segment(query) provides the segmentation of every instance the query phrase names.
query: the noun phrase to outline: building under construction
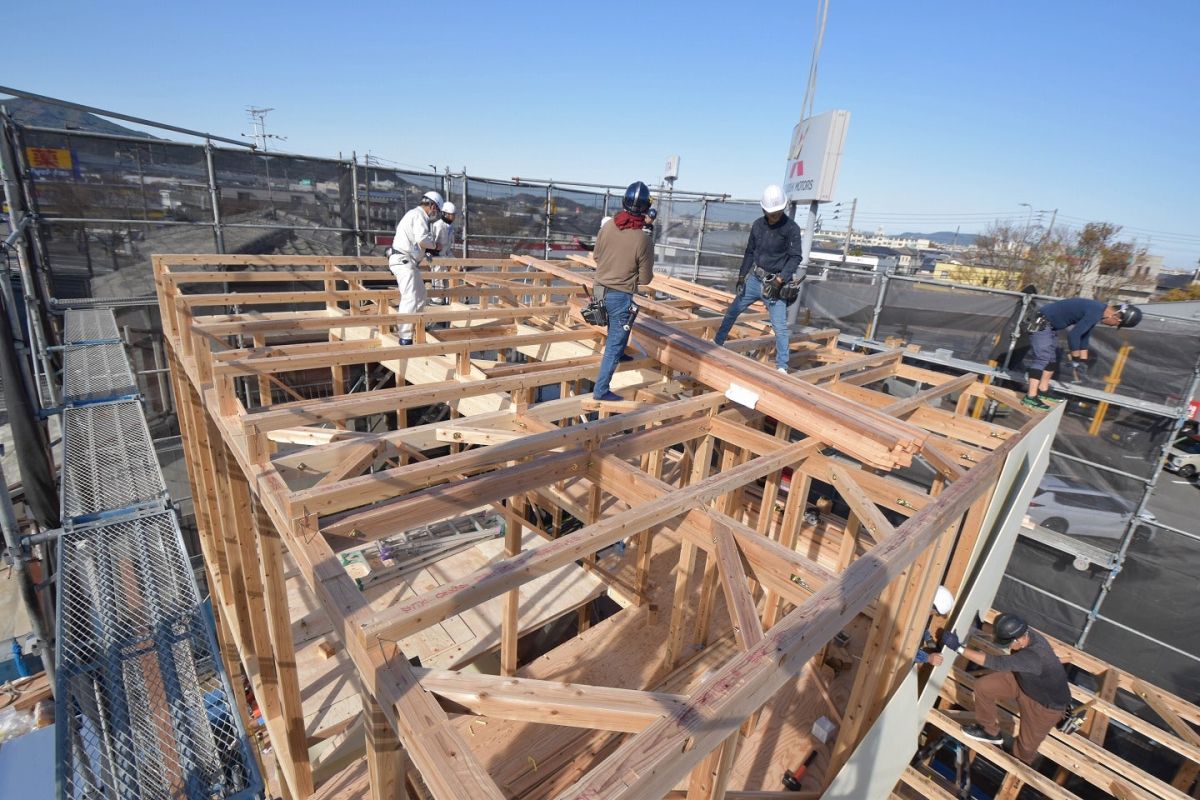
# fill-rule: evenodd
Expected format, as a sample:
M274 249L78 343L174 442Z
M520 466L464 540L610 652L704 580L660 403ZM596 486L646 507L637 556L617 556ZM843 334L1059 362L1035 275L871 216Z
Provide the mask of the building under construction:
M56 575L53 631L60 797L580 798L1195 797L1200 791L1200 710L1184 699L1066 644L1054 643L1082 707L1043 743L1038 770L960 733L971 717L974 674L949 658L938 667L913 665L926 633L953 630L985 649L992 606L1063 415L1023 409L1019 395L970 370L930 362L902 343L857 342L836 327L798 326L791 336L788 375L774 371L774 339L764 314L744 314L724 348L711 343L731 294L660 271L650 285L613 387L624 400L598 403L590 392L606 333L581 319L594 267L587 255L551 260L546 252L439 259L434 306L419 314L396 314L397 289L383 257L158 253L152 259L164 398L157 409L177 418L201 566L199 587L188 566L188 544L158 463L121 330L108 310L65 311L59 369L32 376L60 409L59 530L14 531L10 546L49 549ZM947 615L931 609L939 585L956 597ZM415 343L400 347L396 327L415 323ZM1020 723L1015 705L1001 720L1009 734Z

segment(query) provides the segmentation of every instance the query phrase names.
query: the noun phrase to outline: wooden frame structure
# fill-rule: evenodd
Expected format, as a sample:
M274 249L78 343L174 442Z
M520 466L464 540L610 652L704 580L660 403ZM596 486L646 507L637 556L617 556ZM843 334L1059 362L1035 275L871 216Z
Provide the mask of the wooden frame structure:
M227 657L239 659L260 704L289 796L370 796L625 798L772 797L783 765L813 744L806 727L819 714L838 722L809 779L814 798L835 777L910 671L938 584L962 591L988 537L987 510L1014 489L997 483L1009 452L1033 430L1056 422L1022 409L1018 396L975 379L906 364L901 349L866 355L838 348L835 329L794 335L789 376L770 366L774 343L762 314L745 314L724 349L710 340L731 295L658 274L634 327L631 353L612 383L625 401L598 404L587 391L605 335L577 316L592 271L586 259L450 259L433 294L449 302L413 316L394 313L396 291L382 259L167 255L154 257L155 278L210 587ZM358 778L314 779L287 575L293 567L331 627L334 651L349 659L367 736ZM503 552L472 571L382 602L359 589L337 552L480 508L505 518ZM576 636L543 653L522 657L522 587L552 574L599 581L623 608L599 624L580 613ZM487 603L498 610L498 676L409 663L410 637ZM800 695L818 698L792 753L767 735ZM1008 426L971 417L971 405L987 400L1006 407ZM418 410L445 405L450 419L408 424ZM399 347L395 325L416 322L415 344ZM839 654L848 666L832 689L830 666ZM849 645L830 641L846 629L856 632Z

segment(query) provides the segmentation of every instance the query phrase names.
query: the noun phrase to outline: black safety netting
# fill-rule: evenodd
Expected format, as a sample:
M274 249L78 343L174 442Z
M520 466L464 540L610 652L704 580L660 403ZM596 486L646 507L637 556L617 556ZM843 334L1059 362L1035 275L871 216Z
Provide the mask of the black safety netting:
M861 274L838 271L830 271L823 276L812 275L804 282L798 318L802 323L819 327L837 327L845 334L864 336L869 328L878 296L881 277L870 273Z
M1086 651L1133 674L1154 685L1166 689L1192 703L1200 703L1200 663L1192 656L1154 642L1137 632L1132 631L1101 618L1095 622L1085 643ZM1173 633L1165 643L1178 646L1179 639Z
M1014 299L1010 296L946 286L892 279L888 283L873 339L884 341L897 338L903 345L916 344L927 350L945 350L949 356L984 363L991 358L1005 332L1005 326L1011 315Z
M546 188L471 177L468 181L470 246L472 256L506 255L512 253L545 256L548 202Z
M602 220L605 215L606 195L602 193L564 189L554 186L551 196L551 246L554 251L583 252L593 244ZM619 198L607 199L610 206L619 207Z
M1195 591L1185 588L1200 585L1200 540L1148 523L1143 526L1143 532L1132 539L1122 571L1102 607L1103 616L1118 624L1130 627L1152 638L1168 643L1200 659L1200 614L1196 613ZM1200 664L1194 664L1193 669L1200 668Z
M753 222L763 214L758 204L751 204L710 201L705 212L704 234L701 259L703 264L720 272L727 273L730 282L740 266Z
M1019 614L1033 627L1072 645L1082 632L1088 617L1087 611L1071 606L1040 590L1038 581L1057 578L1066 573L1058 569L1049 569L1042 565L1042 569L1031 569L1037 576L1034 581L1019 581L1007 575L1003 578L992 606L998 610Z
M1104 465L1148 480L1156 472L1162 449L1172 437L1176 422L1174 418L1096 402L1080 398L1068 398L1054 443L1054 451Z

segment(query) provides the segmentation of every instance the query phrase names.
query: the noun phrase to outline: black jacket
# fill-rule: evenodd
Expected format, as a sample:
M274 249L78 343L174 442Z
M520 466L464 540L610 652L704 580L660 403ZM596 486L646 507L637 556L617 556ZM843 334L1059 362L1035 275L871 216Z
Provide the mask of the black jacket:
M1009 671L1013 672L1018 685L1023 693L1042 705L1054 709L1065 709L1071 698L1067 676L1064 668L1047 640L1035 631L1029 630L1030 644L1017 652L1006 655L986 655L984 667L997 671Z
M780 273L785 281L791 281L802 259L802 232L799 226L785 214L773 225L767 223L765 215L758 218L753 224L739 273L739 280L744 279L755 264L769 273Z

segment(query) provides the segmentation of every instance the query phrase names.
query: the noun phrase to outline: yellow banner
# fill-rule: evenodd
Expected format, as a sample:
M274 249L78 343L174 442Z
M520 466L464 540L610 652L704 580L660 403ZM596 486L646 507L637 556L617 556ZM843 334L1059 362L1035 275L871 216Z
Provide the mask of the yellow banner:
M70 149L61 148L48 148L26 147L26 155L28 164L30 169L54 169L70 171L73 166Z

